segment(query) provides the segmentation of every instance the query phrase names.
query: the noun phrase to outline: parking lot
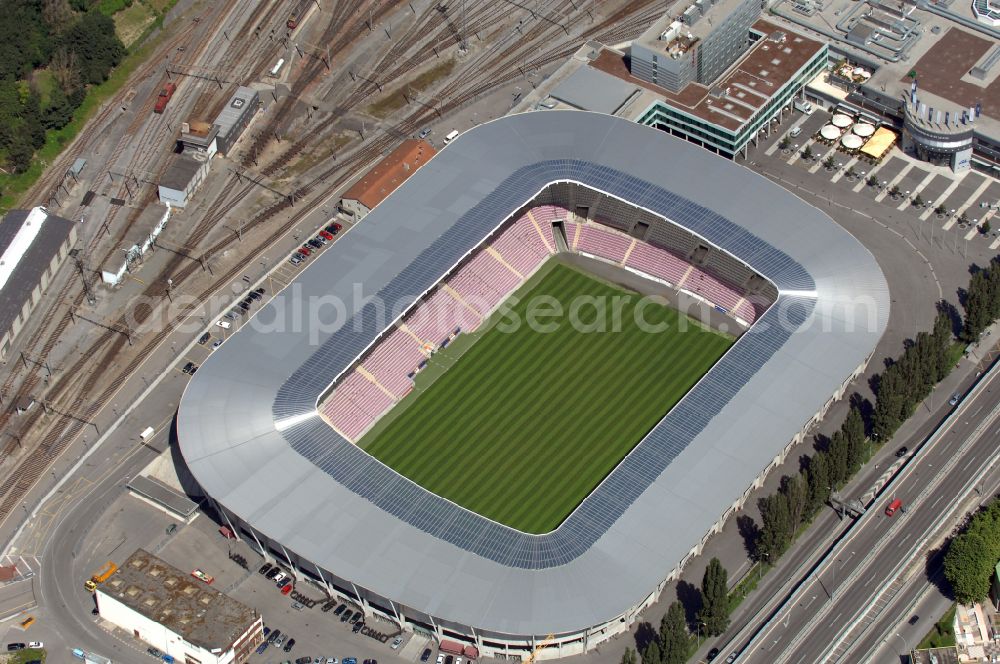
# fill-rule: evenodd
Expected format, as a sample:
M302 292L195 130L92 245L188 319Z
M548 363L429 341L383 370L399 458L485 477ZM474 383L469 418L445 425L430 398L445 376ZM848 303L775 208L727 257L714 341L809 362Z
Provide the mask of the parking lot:
M182 570L199 571L211 580L212 587L253 607L261 613L267 629L281 632L264 651L251 657L251 662L269 663L293 662L308 656L312 661L334 659L341 664L345 658L355 658L359 664L372 660L381 663L418 661L426 648L431 648L430 662L434 663L438 653L428 637L411 634L398 634L396 623L371 617L365 619L360 615L360 607L340 596L331 605L322 588L302 580L290 587L286 581L280 585L259 572L265 561L245 542L226 538L219 530L219 525L203 512L187 525L123 491L113 498L85 541L77 562L80 578L86 578L108 559L120 562L137 548L143 548ZM93 616L103 628L134 651L145 653L147 645ZM393 649L396 636L402 639ZM86 594L81 582L78 592ZM292 638L295 644L285 650Z

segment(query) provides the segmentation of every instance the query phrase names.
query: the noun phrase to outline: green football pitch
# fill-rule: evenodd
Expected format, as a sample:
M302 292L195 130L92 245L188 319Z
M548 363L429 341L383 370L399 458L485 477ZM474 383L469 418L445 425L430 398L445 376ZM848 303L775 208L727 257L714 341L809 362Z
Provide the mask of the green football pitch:
M417 389L386 416L386 423L373 429L359 443L368 453L432 492L491 519L528 533L543 533L555 529L732 344L734 340L689 321L682 325L679 312L656 303L639 304L641 296L599 280L557 262L527 284L476 335L459 357L451 347L435 357L418 379ZM553 329L541 330L526 323L526 312L538 296L546 296L548 311L555 299L562 305L564 316L534 318ZM568 314L577 297L606 302L604 317L593 305L581 304L575 317ZM420 386L423 373L440 373L429 385ZM640 326L634 314L638 304L645 324ZM600 319L606 331L598 332Z

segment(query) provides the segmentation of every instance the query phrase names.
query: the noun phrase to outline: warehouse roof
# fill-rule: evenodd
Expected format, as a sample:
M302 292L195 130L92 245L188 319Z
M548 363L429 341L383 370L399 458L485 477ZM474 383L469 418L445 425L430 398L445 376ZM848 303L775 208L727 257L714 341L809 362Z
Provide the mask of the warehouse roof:
M211 587L188 572L182 571L142 549L138 549L98 588L100 592L124 604L141 615L164 626L190 643L209 651L216 649L228 649L260 618L256 610Z
M10 328L34 289L40 283L43 273L49 266L53 257L69 236L73 227L73 222L48 213L42 206L28 210L13 210L7 213L0 222L0 335Z
M618 617L645 599L872 353L890 314L887 284L871 253L823 213L759 175L662 132L607 115L577 111L545 111L501 118L467 131L313 261L289 286L204 363L181 400L177 424L181 452L202 489L233 513L301 558L415 611L492 633L522 635L576 632ZM383 312L399 314L548 184L568 180L614 195L670 220L741 259L778 286L778 300L554 532L531 536L485 519L426 491L343 439L316 414L317 400L392 321ZM345 315L333 315L296 306L306 302L343 303Z
M186 190L191 182L196 176L200 169L204 167L205 163L185 154L182 154L175 157L159 180L158 185L167 188L182 192Z
M407 139L397 148L390 153L371 169L341 197L346 200L356 200L370 210L380 203L436 154L436 150L426 141L417 139Z

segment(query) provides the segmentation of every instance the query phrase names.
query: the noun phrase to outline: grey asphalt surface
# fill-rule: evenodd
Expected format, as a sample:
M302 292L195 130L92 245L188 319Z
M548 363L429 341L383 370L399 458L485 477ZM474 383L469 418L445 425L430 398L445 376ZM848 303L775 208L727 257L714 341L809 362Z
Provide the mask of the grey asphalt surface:
M920 535L940 521L946 534L953 527L948 507L953 505L954 498L969 487L969 477L977 470L994 461L997 454L995 442L1000 426L1000 372L989 376L985 389L961 404L956 415L935 442L915 452L913 458L903 469L893 489L876 502L810 576L794 596L794 602L776 614L747 650L742 643L735 649L741 653L737 661L776 664L780 662L865 661L850 653L862 651L864 644L856 639L862 632L845 630L863 610L873 606L882 608L877 600L893 570L920 542ZM891 518L882 512L892 497L900 497L908 507ZM990 495L1000 486L995 473L980 493ZM845 647L835 648L842 633L846 640Z

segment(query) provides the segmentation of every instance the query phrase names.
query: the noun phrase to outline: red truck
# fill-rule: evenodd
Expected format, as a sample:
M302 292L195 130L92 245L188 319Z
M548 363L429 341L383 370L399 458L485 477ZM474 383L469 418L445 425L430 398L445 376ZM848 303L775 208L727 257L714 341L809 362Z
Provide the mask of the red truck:
M154 107L154 112L161 115L164 111L172 96L176 90L176 84L168 81L160 91Z
M297 27L297 18L293 15L286 21L286 28L293 30Z

